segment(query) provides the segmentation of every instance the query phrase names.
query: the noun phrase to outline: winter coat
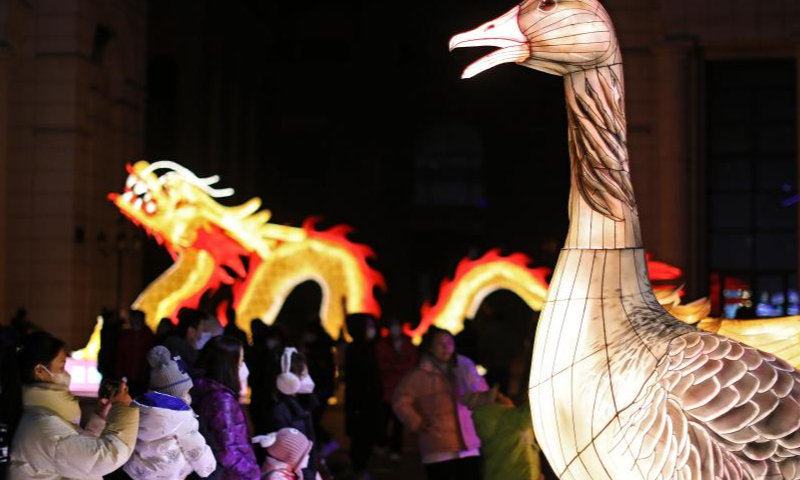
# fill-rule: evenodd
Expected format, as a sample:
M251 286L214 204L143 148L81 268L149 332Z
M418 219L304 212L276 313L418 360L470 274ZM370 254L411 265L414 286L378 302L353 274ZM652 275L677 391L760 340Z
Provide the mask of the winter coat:
M347 435L351 437L373 438L378 436L381 423L375 419L381 416L381 403L382 395L379 369L376 356L374 341L358 341L354 335L354 341L346 346L345 359L345 418Z
M308 466L303 471L304 479L309 480L315 480L317 472L315 467L318 461L318 451L314 427L313 420L310 410L303 407L296 397L281 395L281 399L278 403L273 405L264 415L264 421L265 431L256 433L260 435L277 431L283 428L293 428L304 434L313 443Z
M137 442L133 455L123 469L133 480L182 480L194 471L203 479L215 471L217 465L214 455L199 431L199 424L193 411L184 401L172 396L155 392L148 392L136 401L135 405L140 411L140 419Z
M155 340L155 336L149 328L145 327L140 330L135 330L131 328L123 328L119 334L119 345L125 347L117 349L116 366L116 370L117 378L126 377L130 387L138 387L142 389L134 394L141 394L146 388L148 377L148 363L146 359L147 352L153 347Z
M409 430L419 433L419 446L424 460L430 454L462 452L479 449L482 444L475 430L470 410L458 401L464 393L489 390L485 380L478 374L474 363L469 359L459 355L452 375L446 375L427 358L423 357L418 367L410 372L399 384L393 396L393 408L397 416Z
M417 354L416 349L409 339L405 337L395 339L390 336L379 340L376 346L376 352L380 373L383 399L384 403L391 403L394 391L404 376L416 366L417 362ZM394 344L398 341L398 345Z
M228 480L248 480L257 479L260 475L243 410L238 401L238 394L216 381L204 378L194 379L194 386L190 392L193 400L193 406L199 417L200 432L205 438L215 455L218 466L214 474L209 478Z
M484 462L484 480L536 480L540 478L540 451L533 434L530 408L527 404L515 407L495 403L475 408L472 414L477 432L482 442L482 454Z
M24 412L11 445L9 478L13 480L59 480L76 479L89 480L98 479L118 469L127 461L134 449L139 417L138 409L118 404L112 406L106 420L94 416L83 431L78 425L80 418L80 407L76 398L69 394L66 388L51 384L35 384L23 387L23 398Z

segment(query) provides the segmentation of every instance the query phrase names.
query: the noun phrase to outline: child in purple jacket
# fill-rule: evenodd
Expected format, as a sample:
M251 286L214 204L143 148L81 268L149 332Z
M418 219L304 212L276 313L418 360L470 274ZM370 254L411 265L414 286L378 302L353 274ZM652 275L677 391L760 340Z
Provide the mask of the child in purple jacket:
M228 480L251 480L260 478L260 472L252 446L246 419L239 401L239 393L241 389L240 373L243 369L243 351L240 341L232 337L220 336L210 340L201 352L196 365L203 373L201 378L196 379L190 393L195 411L199 416L200 431L206 439L216 457L218 468L209 478Z

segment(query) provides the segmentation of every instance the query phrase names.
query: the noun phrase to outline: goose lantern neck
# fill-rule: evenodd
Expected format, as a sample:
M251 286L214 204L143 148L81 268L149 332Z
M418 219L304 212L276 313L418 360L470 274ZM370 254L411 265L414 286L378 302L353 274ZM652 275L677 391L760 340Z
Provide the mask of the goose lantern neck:
M608 14L598 2L585 0L534 0L522 3L501 16L474 29L454 36L450 41L450 49L474 46L494 46L500 48L474 62L465 69L463 78L471 78L503 63L513 63L550 74L564 77L568 111L572 180L569 210L571 224L565 247L577 249L612 249L641 247L639 220L629 172L624 97L624 84L619 46Z
M499 47L465 69L464 77L473 77L505 62L564 77L569 126L569 148L571 165L570 230L553 275L535 335L529 390L534 431L544 454L559 478L573 480L645 480L668 479L717 480L777 480L800 479L800 373L783 360L722 335L701 331L676 319L661 307L650 285L628 165L622 62L613 26L607 12L597 0L527 0L495 20L451 39L450 48L481 46Z

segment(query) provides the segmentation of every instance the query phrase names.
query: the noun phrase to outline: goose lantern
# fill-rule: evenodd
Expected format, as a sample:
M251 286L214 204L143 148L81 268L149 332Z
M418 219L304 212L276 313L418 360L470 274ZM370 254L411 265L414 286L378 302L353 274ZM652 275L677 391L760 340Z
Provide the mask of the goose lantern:
M538 327L532 362L529 395L536 437L555 472L563 479L641 480L646 479L800 479L800 373L784 361L726 337L701 331L670 316L660 306L649 283L635 199L631 184L626 136L622 58L609 14L597 0L527 0L493 21L451 38L450 49L472 46L496 46L496 50L471 64L462 75L467 79L503 63L513 63L564 77L569 126L569 149L571 165L570 228L553 277Z

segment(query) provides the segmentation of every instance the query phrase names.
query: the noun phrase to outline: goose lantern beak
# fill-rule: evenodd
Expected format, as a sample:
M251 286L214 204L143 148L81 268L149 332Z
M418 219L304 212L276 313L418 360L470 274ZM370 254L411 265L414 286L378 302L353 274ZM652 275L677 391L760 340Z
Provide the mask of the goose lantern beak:
M459 34L451 38L449 45L451 51L456 48L480 46L494 46L500 48L474 62L463 71L462 78L471 78L486 70L504 63L522 63L530 57L530 51L527 38L520 29L518 21L521 6L517 5L505 14L470 31Z

